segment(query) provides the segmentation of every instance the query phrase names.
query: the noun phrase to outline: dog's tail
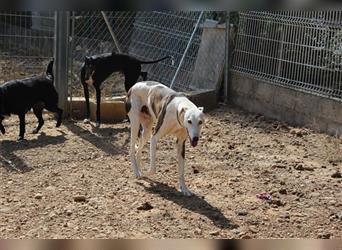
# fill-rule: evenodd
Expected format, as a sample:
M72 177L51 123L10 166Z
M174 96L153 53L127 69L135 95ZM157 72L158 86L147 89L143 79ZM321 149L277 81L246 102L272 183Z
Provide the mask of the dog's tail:
M127 115L130 111L131 107L130 95L131 97L131 90L130 88L126 96L125 101L125 109Z
M174 57L172 56L168 56L152 61L138 61L142 64L151 64L159 62L169 58L172 60L172 65L174 65Z
M49 63L47 67L46 74L46 76L52 80L53 83L54 79L53 70L54 58L52 58Z

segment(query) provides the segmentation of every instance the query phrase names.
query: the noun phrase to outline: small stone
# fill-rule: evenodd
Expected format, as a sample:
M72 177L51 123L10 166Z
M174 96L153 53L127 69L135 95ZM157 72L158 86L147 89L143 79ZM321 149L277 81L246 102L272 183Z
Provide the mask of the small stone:
M79 196L75 196L74 199L75 202L85 202L86 201L86 197L83 195L77 195Z
M10 208L3 207L5 208L0 208L0 213L6 213L10 212Z
M43 195L41 193L37 193L34 197L36 199L42 199Z
M196 228L194 232L195 235L201 235L202 234L202 230L200 228Z
M257 233L258 231L257 227L253 226L250 226L249 229L252 233Z
M330 239L332 235L329 233L320 233L318 236L318 238L323 239Z
M244 210L239 210L241 211L237 211L237 215L240 216L245 216L249 213L248 212Z
M287 194L287 190L283 188L279 190L279 193L285 195Z
M73 210L67 209L65 212L67 216L68 216L72 215L72 211Z
M145 211L153 209L153 206L148 202L143 203L141 206L140 206L136 209L138 210L144 210Z
M220 234L220 230L217 230L209 232L210 235L214 236L218 236Z
M193 171L194 174L198 174L199 172L199 171L196 167L192 167Z
M333 178L342 178L342 176L340 171L337 171L330 176Z

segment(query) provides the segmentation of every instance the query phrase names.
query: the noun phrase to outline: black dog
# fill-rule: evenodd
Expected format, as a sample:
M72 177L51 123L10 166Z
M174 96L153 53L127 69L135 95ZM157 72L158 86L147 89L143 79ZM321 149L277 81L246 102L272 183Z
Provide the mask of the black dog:
M126 92L135 84L140 76L142 76L143 80L147 80L147 72L141 72L141 64L152 64L173 57L167 56L162 58L154 61L141 61L131 56L125 54L107 53L105 54L95 55L90 57L86 57L81 69L81 82L84 89L84 93L86 101L86 108L87 110L85 122L89 122L90 113L89 102L89 94L88 85L93 85L96 91L97 110L96 111L96 124L98 128L100 125L100 110L101 96L100 87L103 81L108 77L114 72L120 72L124 74L125 78L124 84Z
M33 133L38 133L44 123L42 112L43 108L55 113L57 113L57 122L56 127L61 126L62 114L62 110L58 106L58 94L55 89L53 84L54 78L52 69L53 67L54 60L51 60L47 67L46 76L37 76L24 79L9 81L0 86L0 131L5 135L5 130L2 124L5 115L15 114L19 116L20 122L20 131L18 140L23 140L25 131L25 115L32 107L34 112L34 113L38 119L38 124L37 128L33 130Z

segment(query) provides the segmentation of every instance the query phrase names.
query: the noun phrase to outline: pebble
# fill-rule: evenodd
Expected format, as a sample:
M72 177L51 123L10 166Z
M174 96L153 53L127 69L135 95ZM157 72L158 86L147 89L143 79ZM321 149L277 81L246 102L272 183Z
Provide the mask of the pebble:
M285 195L287 194L287 190L284 188L283 188L279 190L279 193Z
M220 230L217 230L209 232L210 235L214 236L218 236L220 234Z
M236 214L239 216L245 216L249 213L245 210L239 210L241 211L237 211Z
M337 171L330 176L333 178L342 178L342 176L340 171Z
M75 196L74 199L75 202L85 202L86 201L86 197L83 195L77 195L79 196Z
M202 234L202 230L200 228L196 228L194 232L195 235L201 235Z
M153 209L153 206L148 202L143 203L141 206L140 206L136 209L138 210L144 210L145 211Z
M42 199L43 195L41 193L37 193L34 197L36 199Z

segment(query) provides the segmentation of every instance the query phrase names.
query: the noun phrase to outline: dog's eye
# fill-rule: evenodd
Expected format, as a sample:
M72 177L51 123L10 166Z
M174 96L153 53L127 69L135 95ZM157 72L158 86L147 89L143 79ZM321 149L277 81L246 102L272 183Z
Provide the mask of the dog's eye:
M192 124L192 121L190 120L187 121L189 122L187 123Z
M201 125L202 123L201 119L198 124Z

